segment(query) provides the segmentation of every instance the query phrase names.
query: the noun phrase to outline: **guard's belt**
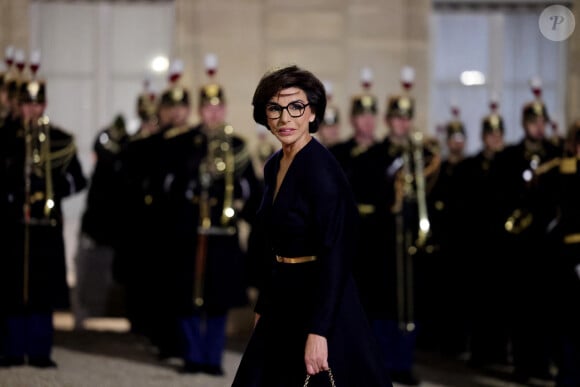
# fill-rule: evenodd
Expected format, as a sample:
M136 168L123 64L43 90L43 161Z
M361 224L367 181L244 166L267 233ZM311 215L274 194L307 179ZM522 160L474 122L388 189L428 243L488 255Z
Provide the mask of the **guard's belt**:
M577 234L569 234L564 237L564 243L567 244L571 244L580 243L580 233L575 233Z
M280 263L293 264L303 263L315 261L317 260L317 256L312 256L292 257L283 257L276 255L276 261Z

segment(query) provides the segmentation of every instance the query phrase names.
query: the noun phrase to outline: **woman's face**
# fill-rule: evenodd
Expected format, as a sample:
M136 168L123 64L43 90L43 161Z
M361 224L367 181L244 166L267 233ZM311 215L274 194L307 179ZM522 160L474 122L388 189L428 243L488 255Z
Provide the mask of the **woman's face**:
M297 142L308 140L311 136L309 132L309 123L314 121L315 114L311 107L305 93L302 89L295 87L292 87L281 90L271 98L266 107L266 113L269 128L282 145L291 145ZM299 112L303 112L302 116ZM278 115L279 112L279 117L275 118Z

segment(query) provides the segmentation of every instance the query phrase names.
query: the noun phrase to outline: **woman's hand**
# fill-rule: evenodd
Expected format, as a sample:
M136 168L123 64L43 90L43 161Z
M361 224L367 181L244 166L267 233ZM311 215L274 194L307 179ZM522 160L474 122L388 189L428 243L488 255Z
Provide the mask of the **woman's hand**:
M260 314L256 313L255 312L254 319L254 328L255 328L260 318Z
M305 349L305 362L307 373L310 375L314 375L329 368L328 363L328 350L327 341L325 337L314 334L309 334L307 338Z

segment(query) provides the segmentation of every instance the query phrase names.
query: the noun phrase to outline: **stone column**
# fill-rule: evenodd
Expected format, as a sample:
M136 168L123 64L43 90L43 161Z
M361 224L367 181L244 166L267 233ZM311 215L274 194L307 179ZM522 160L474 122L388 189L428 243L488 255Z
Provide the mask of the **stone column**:
M11 46L18 49L21 49L28 53L30 36L29 29L29 0L0 0L0 53L1 57L0 60L4 61L4 51L6 47Z
M575 19L576 26L575 30L567 42L568 49L566 87L566 109L565 113L566 117L566 121L569 125L576 120L580 119L580 33L580 0L574 0L572 9Z

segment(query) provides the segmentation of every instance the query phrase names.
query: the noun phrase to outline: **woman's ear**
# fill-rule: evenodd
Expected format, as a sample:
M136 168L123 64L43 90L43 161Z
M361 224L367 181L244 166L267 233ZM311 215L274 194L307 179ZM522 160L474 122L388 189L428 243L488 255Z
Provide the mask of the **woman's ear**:
M316 117L316 115L314 114L310 117L309 121L310 123L314 122L314 121Z

